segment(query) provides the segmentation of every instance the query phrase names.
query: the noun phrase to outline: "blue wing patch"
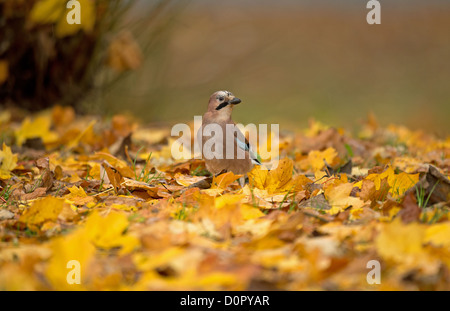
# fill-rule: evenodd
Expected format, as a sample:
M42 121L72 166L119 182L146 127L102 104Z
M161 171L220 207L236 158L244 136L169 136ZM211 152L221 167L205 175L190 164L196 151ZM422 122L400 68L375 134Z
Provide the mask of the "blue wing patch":
M257 156L256 157L250 147L250 145L247 141L243 141L239 139L237 138L239 137L235 137L237 144L239 148L245 151L248 151L251 159L254 164L262 165L261 164L261 163Z

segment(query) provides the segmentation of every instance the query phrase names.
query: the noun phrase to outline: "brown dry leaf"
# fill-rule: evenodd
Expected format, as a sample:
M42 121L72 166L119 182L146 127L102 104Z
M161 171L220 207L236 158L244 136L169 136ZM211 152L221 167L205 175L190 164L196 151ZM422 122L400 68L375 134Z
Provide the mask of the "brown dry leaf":
M387 181L389 193L393 198L398 198L402 197L405 192L410 189L418 182L419 178L419 174L408 174L403 172L396 174L393 168L389 166L386 170L381 173L370 173L364 180L371 180L375 183L375 188L377 191L385 189L381 186L387 184L383 181ZM355 184L355 187L362 187L363 180Z
M116 194L122 186L123 178L121 174L113 167L106 162L104 162L103 164L102 162L102 167L106 172L108 179L109 183L114 187Z
M108 166L111 166L115 168L123 177L134 178L136 174L133 171L127 164L127 163L110 154L102 152L98 152L91 156L92 160L104 160L106 161Z
M52 110L52 120L54 125L58 128L65 128L75 120L75 112L73 108L69 106L67 107L63 107L59 105L56 105Z
M47 188L45 187L39 187L41 188L36 188L33 192L20 195L20 200L25 200L25 201L29 200L33 200L43 196L46 194L47 190Z
M112 68L120 72L128 70L134 70L140 67L143 60L143 56L140 48L134 38L130 31L122 31L114 38L109 47L108 52L108 59L107 64Z
M137 189L154 191L156 187L154 187L144 182L142 182L134 180L124 177L123 180L124 180L123 185L130 190L135 190Z
M188 187L205 179L207 178L203 176L195 176L187 175L179 173L176 173L174 177L176 181L178 184L183 186Z
M364 180L362 184L361 190L359 195L362 200L366 202L369 201L374 200L375 196L376 189L375 188L375 183L371 180Z
M409 194L405 196L402 202L401 206L403 207L401 211L400 211L398 215L399 215L404 223L409 223L414 221L418 221L420 217L421 211L420 207L417 205L416 198L414 192L410 192Z
M39 186L44 187L45 187L48 192L53 186L54 178L54 173L50 170L49 163L49 159L47 158L42 158L37 161L37 166L41 172L42 173L40 178L39 185Z
M157 193L160 188L152 186L144 182L141 182L124 177L123 180L125 181L122 183L125 188L132 192L132 194L141 198L146 199L152 198L154 199L161 198L161 196Z

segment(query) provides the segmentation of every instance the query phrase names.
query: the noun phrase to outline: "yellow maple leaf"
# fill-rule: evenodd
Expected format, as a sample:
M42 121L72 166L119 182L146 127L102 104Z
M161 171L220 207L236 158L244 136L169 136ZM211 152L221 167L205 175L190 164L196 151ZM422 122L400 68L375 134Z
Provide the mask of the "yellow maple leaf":
M128 234L124 234L125 230L128 228L129 222L126 215L122 213L113 211L109 213L106 217L101 216L96 210L94 213L89 216L86 222L86 230L92 242L98 247L105 249L109 249L117 247L121 247L121 252L122 254L130 252L135 248L140 245L139 240L135 237Z
M275 170L270 170L266 179L266 188L269 193L274 193L277 189L281 189L292 179L293 169L293 162L290 158L285 158L279 161L278 165Z
M70 148L74 148L79 145L80 142L84 142L91 145L95 143L95 137L94 130L93 128L96 122L97 121L93 120L82 130L84 131L79 132L77 136L67 141L67 146L70 150Z
M220 175L216 177L215 175L213 178L212 185L211 189L221 188L222 189L226 189L228 186L230 184L241 177L243 176L241 175L236 175L232 172L227 172L225 173Z
M208 200L201 203L201 205L197 211L193 216L195 220L200 220L209 229L205 229L211 234L215 234L215 229L221 228L222 226L226 226L239 224L243 221L240 208L241 204L245 197L244 193L240 195L230 194L226 194L214 198L214 202L213 204Z
M450 222L445 222L443 223L435 224L431 226L426 229L425 234L424 242L427 243L432 243L433 245L440 246L444 246L448 248L450 248Z
M350 213L350 218L349 218L352 222L352 220L356 220L360 219L364 211L362 207L358 207L356 208L351 208Z
M395 167L407 173L411 173L416 171L423 166L422 162L417 159L410 157L398 157L396 158L395 158L392 164Z
M205 275L202 275L193 283L201 288L207 289L212 288L217 288L219 289L224 286L237 286L239 283L238 276L232 273L219 271L215 272L209 273Z
M183 248L174 246L176 247L169 247L160 253L152 256L148 256L142 253L138 253L133 255L133 261L140 271L148 271L168 264L171 260L182 257L185 252Z
M15 131L15 136L17 145L21 146L27 139L32 138L41 138L44 144L52 142L57 139L57 135L50 130L51 124L51 117L48 113L37 117L31 121L28 117L24 119L19 129Z
M266 190L269 194L278 192L291 191L293 192L301 190L302 186L312 181L305 176L301 175L293 178L293 162L290 158L285 158L280 160L276 168L269 171L261 168L260 166L256 166L248 173L249 183L252 186L262 190Z
M254 166L254 168L248 173L249 181L250 185L259 189L265 189L266 181L268 174L268 170L264 170L259 166Z
M414 174L410 174L403 172L396 174L393 168L389 166L385 171L379 174L370 174L364 179L368 180L372 180L374 183L376 191L380 190L381 186L383 180L386 179L390 188L389 192L395 200L396 199L402 196L406 191L412 187L418 182L420 173ZM359 182L355 184L355 187L361 188L363 181L359 181Z
M128 165L125 161L119 159L108 153L102 152L96 152L92 157L91 156L92 160L97 160L101 159L105 160L112 166L119 171L119 172L123 177L134 178L135 178L136 174Z
M323 151L319 151L315 150L309 152L308 156L308 160L311 167L314 172L321 170L325 165L324 160L329 164L331 165L337 156L337 152L334 148L330 147Z
M377 251L383 258L400 262L406 259L407 256L415 256L424 252L422 244L424 240L425 232L423 225L415 223L411 223L406 225L401 222L400 218L396 218L392 223L386 224L382 227L380 232L375 241Z
M87 197L87 195L83 188L81 187L73 186L69 188L68 189L70 193L66 196L67 198L82 197Z
M3 150L0 150L0 179L9 179L11 176L10 172L16 168L17 164L17 155L11 152L11 148L7 146L4 142L3 145Z
M389 191L394 199L396 199L402 196L406 191L412 187L418 182L419 178L419 173L415 174L408 174L403 172L401 173L392 177L392 179L388 179L388 182L391 187L390 191Z
M69 200L75 204L76 205L84 205L94 201L95 199L94 197L90 196L88 196L82 187L72 186L73 187L67 189L71 192L64 197Z
M84 227L77 230L66 236L57 238L51 242L50 247L53 252L48 264L45 274L55 290L80 290L84 288L83 284L87 283L84 280L89 277L88 269L90 260L92 259L95 252L95 248L92 244ZM81 284L69 284L67 281L67 276L70 269L67 265L75 259L80 265L80 270Z
M19 219L19 222L25 223L28 227L32 229L36 229L38 225L40 225L47 221L55 221L62 210L66 201L63 199L52 197L46 197L46 198L35 201L34 202L29 209L26 210Z
M395 177L395 172L392 167L389 166L387 170L386 170L380 174L372 174L367 177L367 179L375 181L374 182L376 190L380 190L381 185L381 181L386 178L387 178L388 182L388 185Z
M246 195L239 195L229 194L225 194L225 195L218 197L215 198L215 208L217 209L221 209L228 206L234 206L238 204L242 201L245 196Z
M238 275L234 273L222 272L221 271L206 273L199 273L199 270L194 268L187 268L179 273L181 274L176 278L163 278L153 270L148 271L143 274L139 281L134 287L135 290L150 290L155 288L161 290L194 290L192 289L201 290L221 290L225 289L236 290L243 290L245 287L245 283L240 280Z
M394 263L396 270L400 273L404 273L412 269L421 271L427 274L433 274L437 273L442 263L443 258L445 260L446 255L437 256L426 247L424 245L426 241L426 226L418 223L414 223L404 224L398 216L392 223L385 224L380 228L380 232L375 240L375 244L378 254L388 263Z
M353 184L349 183L343 183L345 184L340 184L336 186L331 186L326 188L324 193L325 197L328 201L332 207L328 212L333 215L345 210L347 207L351 206L354 211L355 216L359 210L365 203L359 198L350 196L353 186Z
M113 209L116 209L126 211L137 211L137 207L131 205L123 204L114 204L110 207Z
M265 216L265 214L261 212L262 211L258 208L255 208L255 207L249 204L242 204L241 207L241 213L242 217L244 220L248 220L258 218Z
M309 128L305 130L305 136L309 137L313 137L317 135L321 132L329 128L330 127L320 122L313 119L312 119L310 120L309 121Z

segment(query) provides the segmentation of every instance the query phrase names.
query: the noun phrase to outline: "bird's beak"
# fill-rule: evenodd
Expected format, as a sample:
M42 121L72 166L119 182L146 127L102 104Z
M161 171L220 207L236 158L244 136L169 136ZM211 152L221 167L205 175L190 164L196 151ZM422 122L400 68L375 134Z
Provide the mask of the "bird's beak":
M241 103L241 100L238 98L234 98L228 102L233 105L237 105L237 104Z

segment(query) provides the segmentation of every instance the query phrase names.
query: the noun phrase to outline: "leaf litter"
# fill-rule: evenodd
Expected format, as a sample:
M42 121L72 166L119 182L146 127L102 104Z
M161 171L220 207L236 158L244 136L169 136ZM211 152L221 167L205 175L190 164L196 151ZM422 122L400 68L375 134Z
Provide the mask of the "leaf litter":
M170 128L145 125L130 117L118 115L106 120L88 116L77 116L71 108L59 107L22 119L4 111L0 120L2 143L0 155L0 290L363 290L450 290L450 244L450 137L440 139L424 132L393 125L381 128L370 119L356 136L312 120L307 129L283 134L280 138L280 160L276 169L264 170L257 166L248 174L248 183L242 188L237 181L241 176L229 172L213 177L208 173L202 160L174 160L171 156ZM381 284L367 284L367 265L371 259L381 262ZM74 260L80 263L81 284L69 284L67 263Z

